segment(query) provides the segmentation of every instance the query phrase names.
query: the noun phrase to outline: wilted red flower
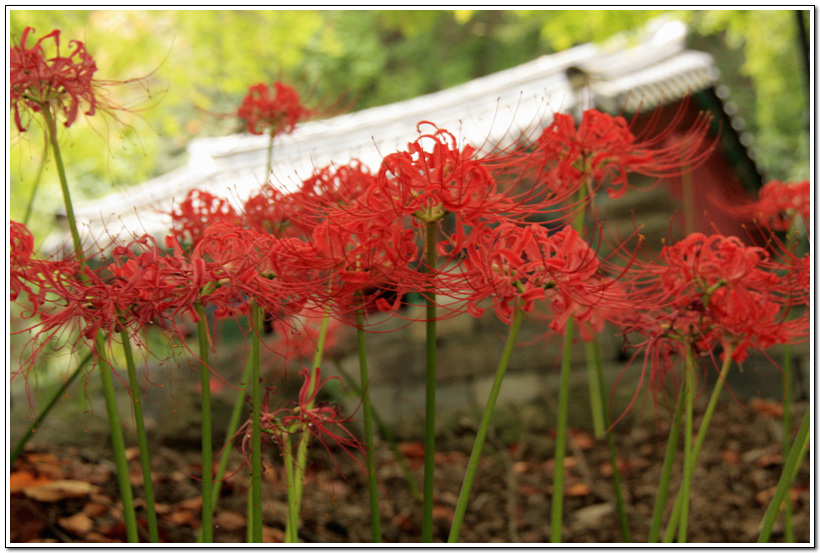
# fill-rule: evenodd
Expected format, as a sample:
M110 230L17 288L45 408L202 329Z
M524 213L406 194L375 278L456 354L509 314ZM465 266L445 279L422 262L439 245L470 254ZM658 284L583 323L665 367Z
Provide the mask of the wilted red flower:
M269 86L263 83L252 85L237 112L238 117L244 119L247 123L248 132L255 134L262 134L267 131L273 134L287 134L293 131L298 121L313 113L301 104L298 93L289 86L277 81L274 85L274 92L272 96Z
M298 374L304 378L297 402L293 402L292 406L271 410L267 404L267 396L261 407L261 422L262 432L270 434L275 442L282 448L285 436L304 432L317 439L332 457L331 446L341 447L360 467L364 468L355 456L354 451L362 452L364 447L344 425L350 418L342 417L338 406L316 401L321 388L330 380L338 380L338 376L321 380L319 368L311 369L305 368ZM250 451L251 431L250 433L251 421L247 421L236 434L243 437L240 448L244 452Z
M10 52L10 100L16 126L21 132L25 130L20 114L21 109L27 108L35 112L47 109L61 110L65 116L64 126L68 127L76 120L81 104L85 105L86 115L94 115L98 102L96 86L93 76L98 68L82 42L75 40L69 42L70 53L63 57L60 52L60 30L55 30L42 37L31 48L26 45L29 35L35 31L32 27L26 27L18 43L12 45ZM49 40L53 41L54 53L46 53L45 43Z

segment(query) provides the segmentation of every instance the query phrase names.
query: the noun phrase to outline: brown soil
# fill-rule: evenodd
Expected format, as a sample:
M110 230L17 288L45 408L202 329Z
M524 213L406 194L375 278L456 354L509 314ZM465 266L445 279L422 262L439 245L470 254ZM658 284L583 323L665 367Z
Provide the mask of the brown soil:
M764 400L738 403L728 398L716 411L694 477L688 535L691 542L731 543L756 541L760 522L782 469L779 405ZM12 542L113 542L126 540L109 448L38 446L25 452L12 469L10 508ZM524 423L498 426L487 441L461 534L461 541L475 543L549 542L553 441L548 431ZM371 542L366 480L362 469L343 453L331 457L318 446L306 480L304 506L299 534L303 542ZM582 431L574 431L568 452L562 538L565 542L616 543L625 541L618 526L607 445ZM632 541L646 542L667 438L666 426L649 421L628 420L614 428ZM152 466L162 542L194 542L199 522L199 455L192 449L155 447ZM378 476L381 488L381 517L384 542L419 543L421 531L421 502L415 499L392 452L384 442L377 442ZM435 541L446 541L474 433L474 424L465 418L456 428L437 438L435 489ZM244 542L247 481L244 467L225 482L216 515L215 542ZM267 455L263 511L265 541L282 542L286 510L285 483L274 451ZM805 461L791 492L796 542L809 542L809 460ZM419 442L405 441L398 445L417 483L421 486L423 448ZM138 504L144 506L137 451L128 449ZM672 495L678 490L680 455L671 486ZM783 525L779 520L771 540L783 541ZM516 410L511 408L506 419L515 420ZM144 510L139 508L138 517L144 519ZM797 406L800 416L806 406ZM235 453L233 467L240 463Z

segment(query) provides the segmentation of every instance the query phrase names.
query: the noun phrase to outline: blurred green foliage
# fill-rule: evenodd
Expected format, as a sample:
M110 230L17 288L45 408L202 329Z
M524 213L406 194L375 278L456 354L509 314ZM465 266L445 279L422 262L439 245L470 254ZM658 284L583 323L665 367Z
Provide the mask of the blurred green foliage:
M276 11L12 10L10 16L12 41L28 26L36 28L36 38L59 28L64 41L82 39L98 64L98 78L112 81L139 80L111 87L111 99L125 110L80 121L63 133L64 153L76 199L97 197L114 188L138 183L183 164L185 147L193 137L224 135L241 131L242 125L231 116L251 84L279 79L295 85L306 103L326 115L402 100L458 84L580 43L603 40L617 32L636 29L663 12L627 10L568 11L394 10ZM691 45L712 52L722 72L721 82L729 85L756 141L759 162L769 178L794 179L808 177L808 100L799 59L794 11L683 11L670 14L691 24ZM43 132L33 124L25 134L12 129L10 217L20 220L25 212L44 149ZM52 162L47 162L30 226L38 236L45 233L61 203Z

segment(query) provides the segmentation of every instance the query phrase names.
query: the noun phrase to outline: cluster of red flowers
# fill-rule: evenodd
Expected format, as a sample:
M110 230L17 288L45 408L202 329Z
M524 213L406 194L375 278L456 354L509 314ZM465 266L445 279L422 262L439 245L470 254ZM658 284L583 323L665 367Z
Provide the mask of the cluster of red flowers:
M251 86L248 93L238 110L237 115L247 123L248 132L255 134L262 134L267 131L273 134L288 134L294 130L296 124L302 119L310 115L311 111L301 105L298 93L291 87L277 81L274 85L273 95L268 85L261 83Z
M74 40L69 42L70 53L64 57L60 53L60 30L55 30L42 37L31 47L26 46L30 34L34 32L33 28L27 26L18 42L11 47L9 64L10 74L10 100L16 126L22 133L25 129L20 112L27 108L35 112L53 108L62 111L65 116L65 126L69 127L76 120L81 104L85 105L87 115L94 115L98 102L98 96L93 76L97 69L96 64L82 42ZM45 45L50 39L54 45L54 54L47 53Z
M663 248L657 262L642 265L638 270L646 286L643 309L632 316L630 329L644 334L647 340L642 343L651 366L650 382L656 387L661 384L674 364L674 358L682 359L690 347L695 354L711 355L719 346L736 361L741 363L747 356L750 348L766 349L772 345L790 343L807 338L808 312L793 320L787 316L794 305L806 299L807 288L802 288L808 276L808 264L795 258L787 262L775 262L765 249L743 245L738 238L693 233L677 243Z
M178 334L174 319L183 314L197 319L196 306L210 307L217 317L247 315L252 301L263 309L280 334L301 315L329 312L342 322L356 310L396 312L409 292L436 293L442 318L465 312L477 317L491 305L500 319L509 324L517 308L530 313L540 301L553 311L548 328L562 333L572 317L587 340L608 320L646 335L647 357L654 357L652 382L661 382L670 358L688 344L700 351L712 351L717 344L731 349L734 360L744 360L748 349L793 341L805 335L805 321L787 322L784 315L790 304L805 299L806 261L776 265L763 249L744 247L737 239L694 235L663 250L657 262L632 265L635 254L619 269L606 261L565 221L584 205L586 195L609 183L613 197L625 192L627 172L679 172L682 158L689 163L699 160L702 135L694 131L677 151L635 138L622 118L588 110L579 128L560 113L536 140L489 155L459 144L454 134L425 121L419 124L419 137L404 150L388 155L375 173L358 162L319 169L296 191L286 193L267 184L240 208L206 192L193 189L172 213L173 229L163 249L146 236L114 249L113 260L93 270L71 261L41 261L33 257L30 236L21 225L12 224L12 301L25 292L41 321L30 329L49 339L70 328L88 342L100 331L126 330L134 335L150 323ZM278 97L273 103L260 87L248 97L246 114L252 131L263 121L277 133L281 125L292 126L303 112L264 111L260 106L293 106ZM320 409L310 423L318 429L337 419ZM552 227L527 220L550 214Z

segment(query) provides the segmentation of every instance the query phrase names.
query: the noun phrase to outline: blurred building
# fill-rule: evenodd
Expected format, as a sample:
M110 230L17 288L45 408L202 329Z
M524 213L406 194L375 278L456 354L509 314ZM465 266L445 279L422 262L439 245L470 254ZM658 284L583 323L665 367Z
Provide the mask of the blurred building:
M417 98L299 125L292 134L276 137L271 175L266 175L268 137L245 134L191 140L187 164L164 175L75 206L78 224L87 241L105 245L113 239L146 232L161 238L170 231L170 211L193 187L229 199L238 207L268 179L285 189L295 188L316 169L332 163L344 164L355 158L376 171L383 156L402 149L418 136L417 123L427 120L454 133L464 143L480 148L504 147L521 136L532 136L550 123L554 112L568 112L579 116L587 106L632 118L637 129L655 116L655 132L666 132L665 124L676 115L681 115L676 132L684 132L703 110L713 115L712 135L703 146L716 146L711 156L687 177L691 183L690 229L712 229L713 224L725 234L739 234L740 226L720 214L720 204L754 192L762 185L750 146L752 137L743 131L743 123L719 78L711 55L685 49L686 29L683 23L660 19L649 25L640 36L617 37L604 44L584 44L457 86ZM685 181L671 179L654 192L614 205L603 205L601 214L609 219L622 218L626 226L635 207L641 210L646 236L666 232L670 215L676 213L682 226L681 208ZM67 233L52 236L45 246L52 250L67 242Z

